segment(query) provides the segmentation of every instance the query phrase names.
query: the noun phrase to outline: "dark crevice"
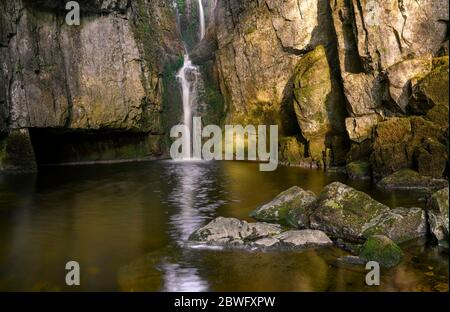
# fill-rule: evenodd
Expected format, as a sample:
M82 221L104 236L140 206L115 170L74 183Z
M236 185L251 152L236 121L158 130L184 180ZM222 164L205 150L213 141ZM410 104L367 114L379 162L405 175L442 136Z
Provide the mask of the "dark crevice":
M96 162L143 159L161 155L152 143L152 137L149 133L108 130L73 130L61 128L29 128L30 134L33 147L35 152L37 164L41 166L43 165L73 163Z

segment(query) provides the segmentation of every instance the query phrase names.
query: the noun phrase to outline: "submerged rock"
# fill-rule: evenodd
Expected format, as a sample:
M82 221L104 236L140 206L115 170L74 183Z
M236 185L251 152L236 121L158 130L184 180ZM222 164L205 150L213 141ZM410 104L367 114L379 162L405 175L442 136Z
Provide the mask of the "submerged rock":
M448 246L449 232L449 188L447 187L433 194L428 202L428 220L430 225L430 229L433 234L437 240L442 241L447 241L446 245Z
M425 236L427 233L427 227L426 214L424 210L420 208L397 208L381 214L373 219L372 219L370 223L366 225L363 235L367 238L374 235L383 235L388 237L397 243L405 242L416 238Z
M249 223L232 218L226 218L220 217L208 223L209 224L193 233L189 239L193 242L204 243L211 246L215 245L228 247L256 249L269 249L278 248L282 249L301 248L323 246L327 246L333 243L330 239L324 232L313 230L299 230L282 232L281 226L264 223Z
M364 232L367 225L376 217L383 213L390 211L388 207L376 201L366 194L339 182L335 182L327 186L319 196L310 217L311 228L321 230L330 235L336 238L341 238L345 240L359 242L364 240Z
M291 211L295 210L304 212L307 206L316 200L316 196L313 192L304 190L299 187L295 186L278 195L275 199L252 212L250 216L259 221L270 222L283 222ZM297 220L303 225L306 226L308 220L302 219Z
M376 235L369 237L363 246L359 257L365 261L374 261L378 262L382 266L388 268L394 267L400 263L403 257L403 252L398 245L395 244L392 240L385 236L381 235Z
M413 170L409 169L404 169L399 171L398 171L393 174L382 179L378 184L379 187L387 189L403 189L407 190L410 189L433 190L439 189L448 186L448 181L444 179L433 179L433 178L420 175L419 173Z

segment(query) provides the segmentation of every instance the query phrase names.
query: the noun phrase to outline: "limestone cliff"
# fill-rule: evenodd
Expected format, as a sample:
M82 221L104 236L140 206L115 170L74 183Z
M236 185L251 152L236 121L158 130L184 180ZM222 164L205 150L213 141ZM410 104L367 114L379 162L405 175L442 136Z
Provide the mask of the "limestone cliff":
M160 135L164 132L161 120L164 93L163 78L165 66L178 60L183 50L171 1L127 0L112 0L80 1L81 13L81 26L68 26L65 22L65 1L38 1L18 0L0 2L0 59L1 66L0 85L0 130L7 134L15 129L38 128L60 128L67 129L128 131Z
M280 147L282 160L294 165L315 166L339 165L358 160L372 160L376 177L402 168L412 167L420 171L419 151L429 138L438 144L439 156L438 172L448 163L448 101L448 2L443 0L387 0L320 0L250 1L224 0L217 3L214 18L214 28L196 51L198 62L208 58L207 51L212 49L219 72L220 85L227 106L227 122L246 123L280 124L283 136ZM408 118L412 115L420 115L429 127L416 127L423 133L414 135L414 147L404 147L412 142L406 138L395 150L380 143L378 127L392 118ZM398 157L405 159L399 165L392 165L389 160ZM427 129L437 127L439 131L430 133Z

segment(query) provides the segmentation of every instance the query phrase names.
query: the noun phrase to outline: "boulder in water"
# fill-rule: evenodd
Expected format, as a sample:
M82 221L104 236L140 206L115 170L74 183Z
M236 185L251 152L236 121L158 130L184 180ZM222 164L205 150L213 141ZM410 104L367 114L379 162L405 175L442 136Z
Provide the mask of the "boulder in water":
M344 240L356 242L361 242L365 241L364 232L373 219L381 214L389 211L389 207L382 204L373 199L368 195L339 182L336 182L326 186L319 196L311 212L310 219L310 225L312 229L320 230L336 238L340 238Z
M402 207L384 212L372 219L369 223L365 225L363 235L367 238L373 235L385 235L397 243L405 242L417 238L425 236L427 233L427 227L426 214L424 210L420 208L400 208Z
M419 173L413 170L409 169L402 169L382 179L378 184L379 187L386 189L406 190L410 189L412 190L416 189L421 190L437 190L442 188L448 186L448 181L444 179L434 179L430 177L420 175Z
M261 206L252 212L250 216L259 221L270 222L284 222L289 213L295 210L300 217L299 211L302 216L306 214L307 206L316 200L316 196L313 192L304 190L297 186L295 186L281 193L270 202ZM307 221L306 217L304 218L302 217L297 220L299 227L306 227Z
M327 246L332 244L330 238L323 232L315 230L297 230L282 232L281 226L267 223L249 223L232 218L227 218L219 217L195 232L191 235L190 240L194 242L203 243L212 246L216 245L219 246L244 248L255 249L272 249L276 248L283 249L301 248Z

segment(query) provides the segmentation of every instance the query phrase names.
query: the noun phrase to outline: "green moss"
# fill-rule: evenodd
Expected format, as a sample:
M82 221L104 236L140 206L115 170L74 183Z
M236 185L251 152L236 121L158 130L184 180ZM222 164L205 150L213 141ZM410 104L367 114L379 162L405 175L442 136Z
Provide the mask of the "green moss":
M378 262L382 266L388 268L394 267L400 263L403 257L403 252L400 247L387 237L379 235L374 235L376 236L372 236L366 241L361 250L360 257L367 261L374 261Z

